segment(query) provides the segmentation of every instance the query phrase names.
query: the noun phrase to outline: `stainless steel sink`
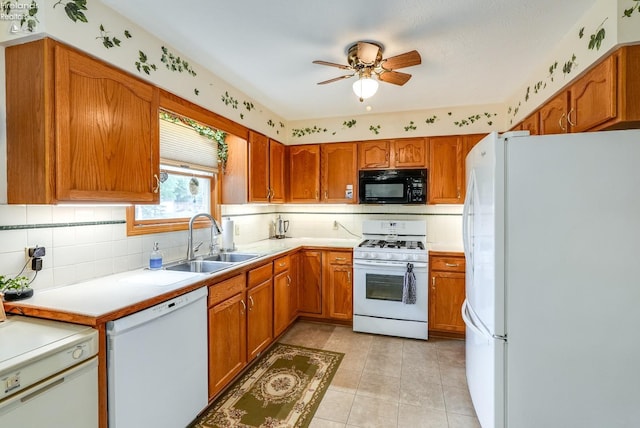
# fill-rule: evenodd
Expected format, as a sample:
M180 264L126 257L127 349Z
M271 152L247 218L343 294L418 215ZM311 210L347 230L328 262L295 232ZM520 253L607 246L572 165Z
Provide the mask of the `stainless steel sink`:
M221 253L215 256L206 257L204 260L210 261L214 261L236 263L243 262L260 256L259 254L247 253Z
M194 272L210 273L229 268L235 264L231 262L216 261L208 260L194 260L192 261L185 261L165 266L166 271L167 270Z

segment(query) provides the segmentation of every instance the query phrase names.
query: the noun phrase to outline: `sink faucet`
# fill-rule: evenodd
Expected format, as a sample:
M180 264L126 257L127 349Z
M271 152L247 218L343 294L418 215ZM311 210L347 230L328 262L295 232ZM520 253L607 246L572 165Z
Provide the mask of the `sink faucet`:
M190 219L189 224L188 238L187 249L187 260L191 260L195 259L195 253L198 248L194 249L193 242L193 224L196 218L200 217L204 217L208 218L211 222L211 236L210 251L213 252L217 245L215 241L216 237L221 234L221 230L218 224L214 218L210 214L202 212L204 213L197 213ZM202 244L200 243L197 247L198 247Z

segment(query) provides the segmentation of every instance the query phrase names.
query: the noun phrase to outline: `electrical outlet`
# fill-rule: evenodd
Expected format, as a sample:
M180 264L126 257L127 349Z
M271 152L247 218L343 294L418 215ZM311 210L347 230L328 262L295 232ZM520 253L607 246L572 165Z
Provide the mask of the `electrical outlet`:
M339 222L335 221L333 223L333 230L338 230L338 223Z
M238 236L240 235L240 229L239 225L235 225L234 230L235 235Z
M41 247L37 246L35 247L31 247L27 249L28 256L32 258L40 257L44 257L46 253L46 251L45 247Z

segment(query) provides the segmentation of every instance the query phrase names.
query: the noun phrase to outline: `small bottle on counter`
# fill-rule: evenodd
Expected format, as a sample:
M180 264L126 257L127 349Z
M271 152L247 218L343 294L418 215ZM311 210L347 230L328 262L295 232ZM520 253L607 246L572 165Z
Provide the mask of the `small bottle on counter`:
M161 251L159 249L159 243L155 241L152 252L150 254L149 265L149 269L153 270L157 270L162 268L162 260L163 256Z

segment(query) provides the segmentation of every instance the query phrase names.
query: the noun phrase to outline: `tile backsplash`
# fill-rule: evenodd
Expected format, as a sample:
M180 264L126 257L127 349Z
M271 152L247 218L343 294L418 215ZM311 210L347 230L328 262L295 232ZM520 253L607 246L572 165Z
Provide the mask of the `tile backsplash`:
M125 206L80 206L12 205L0 204L0 274L11 276L18 274L28 261L25 248L39 246L47 247L42 268L31 285L35 290L66 285L98 277L146 266L154 242L158 241L166 262L185 258L187 235L186 231L127 237ZM355 238L361 234L361 222L366 219L423 219L427 222L428 242L459 245L461 241L461 206L409 206L397 205L381 206L359 205L226 205L222 207L222 215L233 220L235 227L234 243L240 245L271 237L275 234L274 223L278 215L290 222L288 237ZM195 230L194 242L209 240L208 229ZM27 265L23 273L31 279L35 275ZM335 220L340 224L334 229Z

